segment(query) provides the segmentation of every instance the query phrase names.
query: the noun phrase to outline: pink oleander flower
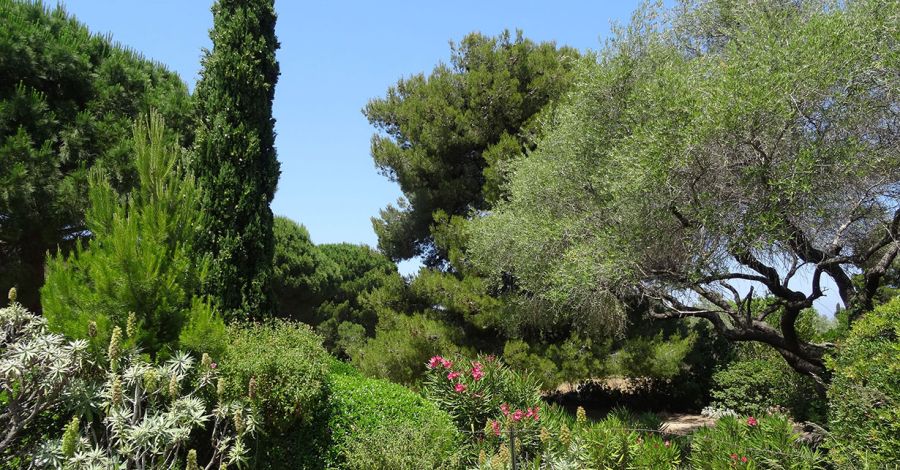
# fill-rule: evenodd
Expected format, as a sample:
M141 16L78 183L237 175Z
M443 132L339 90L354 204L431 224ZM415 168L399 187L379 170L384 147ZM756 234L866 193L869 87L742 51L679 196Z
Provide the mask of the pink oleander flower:
M457 383L454 388L455 392L460 393L466 390L466 385L462 383Z
M500 425L499 421L493 420L491 422L491 426L492 430L495 435L496 436L500 436L501 432Z
M512 414L512 420L517 422L521 420L524 416L524 412L521 410L516 409Z
M489 355L484 358L489 362L495 362L496 360L496 356L492 354Z
M444 360L441 356L433 356L429 361L426 366L430 369L433 369L441 365Z
M215 362L211 362L209 366L212 369L216 369L217 367L217 363Z
M750 416L747 420L747 425L753 427L751 426L756 426L758 423L756 419L754 417Z
M453 364L453 362L447 359L442 359L442 363L441 364L444 368L448 369L452 368Z
M506 416L509 414L509 405L505 403L504 403L500 405L501 412Z
M746 456L742 456L741 459L741 460L743 463L747 463L748 462L748 458Z
M733 454L735 453L731 454L731 456L730 456L732 460L736 460L738 458L737 454Z
M451 381L452 381L460 376L460 373L455 371L451 371L451 372L447 374L447 379Z
M471 374L473 378L473 380L477 381L482 379L484 377L484 373L481 369L477 368L473 368L471 372Z

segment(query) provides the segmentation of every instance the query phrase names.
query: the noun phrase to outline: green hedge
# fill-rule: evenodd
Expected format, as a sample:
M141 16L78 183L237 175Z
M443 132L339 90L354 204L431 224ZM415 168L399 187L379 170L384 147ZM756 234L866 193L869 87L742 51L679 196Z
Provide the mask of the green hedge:
M828 363L833 372L833 379L828 392L830 401L829 424L832 437L829 455L838 467L861 465L868 465L873 468L886 467L900 462L900 297L875 309L854 324L848 337Z
M456 459L461 439L449 416L420 395L402 386L385 381L338 373L330 376L330 387L329 414L327 427L330 433L330 443L326 458L327 468L374 469L421 469L454 468L458 466Z

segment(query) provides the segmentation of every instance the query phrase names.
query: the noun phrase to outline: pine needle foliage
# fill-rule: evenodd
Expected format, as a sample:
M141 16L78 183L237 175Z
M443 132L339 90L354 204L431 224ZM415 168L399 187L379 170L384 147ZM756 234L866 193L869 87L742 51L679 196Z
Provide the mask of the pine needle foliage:
M90 340L96 345L107 344L114 327L131 332L126 341L152 354L177 344L182 328L194 313L209 309L197 294L208 269L208 261L194 251L197 235L204 222L199 208L200 190L193 177L183 167L184 154L167 134L164 122L158 114L151 114L149 119L137 121L134 128L135 165L138 173L138 186L125 196L114 189L104 173L98 170L91 171L89 191L90 206L86 215L87 225L93 237L86 246L79 245L71 255L58 254L49 260L47 282L42 291L46 315L52 328L74 338L89 338L89 323L97 322Z

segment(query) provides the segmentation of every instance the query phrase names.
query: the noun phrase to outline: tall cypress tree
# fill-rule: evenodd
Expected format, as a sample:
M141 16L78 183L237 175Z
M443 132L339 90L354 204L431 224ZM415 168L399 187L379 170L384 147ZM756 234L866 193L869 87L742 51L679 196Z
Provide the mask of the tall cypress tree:
M201 78L196 87L198 118L194 171L204 190L203 206L209 222L201 244L214 258L206 291L217 299L226 319L257 318L275 311L271 285L272 262L274 249L273 216L270 208L280 172L274 145L274 123L272 105L279 69L275 54L279 44L275 35L274 0L220 0L213 6L214 24L210 34L213 44L212 51L205 50Z

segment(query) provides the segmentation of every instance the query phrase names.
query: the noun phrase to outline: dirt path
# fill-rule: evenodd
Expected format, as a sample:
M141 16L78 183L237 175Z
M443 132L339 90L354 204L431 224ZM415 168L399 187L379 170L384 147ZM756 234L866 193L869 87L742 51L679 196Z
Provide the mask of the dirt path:
M715 424L715 420L698 414L676 413L659 413L662 422L660 430L666 433L680 435L686 435L691 433L704 426L711 426Z

